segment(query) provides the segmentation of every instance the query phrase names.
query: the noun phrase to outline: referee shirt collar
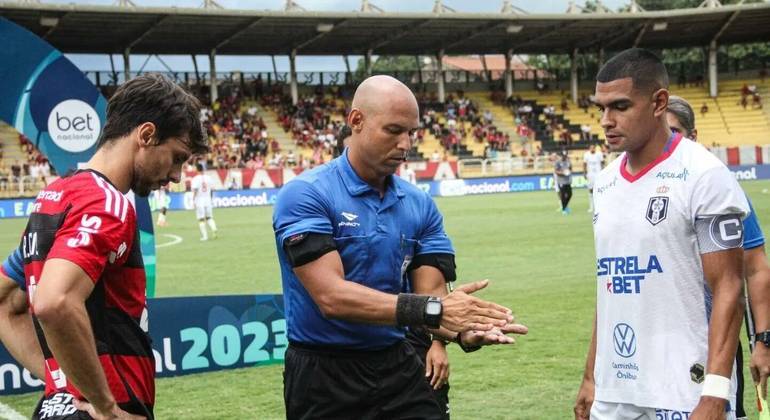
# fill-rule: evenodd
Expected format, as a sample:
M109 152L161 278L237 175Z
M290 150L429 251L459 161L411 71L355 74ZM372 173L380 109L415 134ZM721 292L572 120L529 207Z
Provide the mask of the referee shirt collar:
M360 196L370 191L377 192L374 188L360 178L350 163L348 155L348 148L346 148L343 154L339 157L342 178L343 182L351 196ZM389 194L399 198L403 197L405 193L398 184L394 176L390 175L386 180L387 188L384 200L387 200Z

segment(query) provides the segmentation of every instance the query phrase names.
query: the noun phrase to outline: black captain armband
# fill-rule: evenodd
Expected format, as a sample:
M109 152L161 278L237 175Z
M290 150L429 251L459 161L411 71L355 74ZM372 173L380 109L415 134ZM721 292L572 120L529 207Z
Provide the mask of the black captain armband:
M446 282L452 282L456 281L456 272L455 255L448 253L432 253L428 254L423 254L415 256L409 267L409 271L416 269L421 266L426 265L434 267L441 271Z
M305 232L289 236L283 243L283 247L289 262L293 268L301 266L310 262L314 261L327 253L337 249L336 245L331 235L312 232Z

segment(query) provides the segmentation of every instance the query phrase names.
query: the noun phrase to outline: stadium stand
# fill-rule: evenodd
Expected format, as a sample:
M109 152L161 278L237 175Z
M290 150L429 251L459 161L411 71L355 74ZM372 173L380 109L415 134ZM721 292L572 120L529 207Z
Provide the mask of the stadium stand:
M0 197L33 196L55 176L55 172L46 159L34 146L29 140L22 136L12 127L0 120Z

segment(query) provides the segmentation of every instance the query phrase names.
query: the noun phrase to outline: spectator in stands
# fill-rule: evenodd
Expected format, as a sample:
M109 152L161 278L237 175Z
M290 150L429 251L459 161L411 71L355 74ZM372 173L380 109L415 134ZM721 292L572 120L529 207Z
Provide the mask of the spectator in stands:
M275 168L282 167L284 162L283 158L279 152L274 152L272 157L267 165L271 168Z
M578 100L578 106L586 113L587 113L591 103L589 99L585 93L583 95L582 93Z
M11 175L10 169L8 168L3 160L0 160L0 191L7 191Z
M591 126L588 124L581 124L580 129L581 127L581 141L583 141L587 142L591 140Z
M708 113L709 109L707 104L708 103L704 102L700 110L702 116L704 116Z
M567 111L569 110L569 106L568 101L566 97L563 97L561 101L561 110L562 112Z
M762 102L760 94L756 92L752 94L752 109L762 109Z
M748 98L747 100L748 95L742 95L741 97L740 104L745 111L748 105Z
M294 153L294 150L289 150L288 154L287 152L286 161L287 165L292 167L295 166L296 162L296 157Z
M441 156L438 151L439 150L434 150L434 151L431 156L430 161L433 162L440 162L441 160Z
M484 111L484 122L488 125L492 124L493 122L493 116L491 110L488 109Z
M744 97L745 97L751 94L751 92L747 83L744 83L741 88L741 96Z
M20 160L17 159L11 167L11 182L14 183L18 183L22 177L22 173L23 167Z

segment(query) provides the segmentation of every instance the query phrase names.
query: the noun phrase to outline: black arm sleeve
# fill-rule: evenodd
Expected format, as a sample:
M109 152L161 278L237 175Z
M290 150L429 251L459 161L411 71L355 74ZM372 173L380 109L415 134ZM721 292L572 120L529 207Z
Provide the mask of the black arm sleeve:
M445 253L431 253L429 254L423 254L415 256L408 269L410 271L418 268L421 266L426 265L434 267L441 271L446 282L454 282L456 279L456 270L455 257L453 254Z
M327 253L337 249L332 236L328 234L323 234L311 232L296 234L291 236L284 241L283 248L292 267L295 268L316 260Z

